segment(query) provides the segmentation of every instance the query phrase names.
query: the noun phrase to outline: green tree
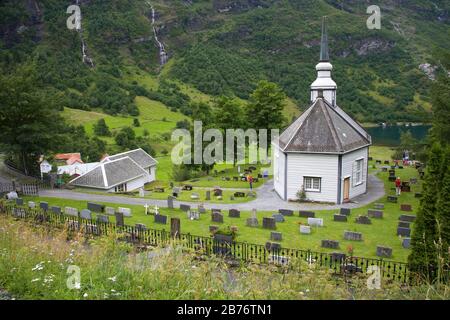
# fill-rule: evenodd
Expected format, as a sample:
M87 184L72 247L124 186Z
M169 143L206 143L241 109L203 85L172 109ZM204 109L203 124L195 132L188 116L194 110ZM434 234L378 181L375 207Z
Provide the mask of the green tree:
M99 136L111 136L111 133L103 117L97 121L97 122L94 126L94 133Z
M117 134L115 138L115 141L117 145L123 148L128 148L130 149L134 147L136 138L134 130L130 127L123 127Z
M140 122L138 118L134 118L133 121L133 126L136 127L140 127Z
M19 75L0 77L0 146L3 151L7 153L26 174L38 172L37 160L40 155L53 151L61 140L61 131L64 126L64 122L53 103L37 85L36 75L27 73L18 71Z
M442 181L440 184L440 193L439 198L436 205L437 211L437 219L439 223L439 234L442 246L441 251L441 255L444 259L447 266L450 262L449 256L450 252L450 158L450 148L447 148L443 158L442 173Z
M438 141L443 144L448 144L450 137L450 78L446 75L441 77L435 82L431 91L432 99L433 122L433 126L431 130L432 136Z
M211 125L214 120L212 110L209 104L202 102L191 102L189 106L192 112L191 116L194 121L201 121L203 125L203 126L207 126Z
M437 232L437 211L436 205L441 185L442 161L443 157L441 148L438 144L434 144L431 150L427 165L427 169L423 186L423 196L421 199L411 239L411 253L408 258L408 263L411 270L427 276L429 266L436 266L437 259L436 254L436 244L438 239Z

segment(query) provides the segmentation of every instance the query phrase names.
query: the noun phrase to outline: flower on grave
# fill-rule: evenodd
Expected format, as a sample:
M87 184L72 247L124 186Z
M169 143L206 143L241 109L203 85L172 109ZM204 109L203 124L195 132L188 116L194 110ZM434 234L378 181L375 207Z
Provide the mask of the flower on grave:
M353 255L354 249L352 245L350 245L347 247L347 251L349 255Z

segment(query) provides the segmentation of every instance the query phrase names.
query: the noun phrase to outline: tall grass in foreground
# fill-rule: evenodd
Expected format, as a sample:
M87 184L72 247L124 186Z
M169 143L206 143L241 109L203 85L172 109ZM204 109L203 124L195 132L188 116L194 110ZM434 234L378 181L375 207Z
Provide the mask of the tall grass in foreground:
M378 290L369 290L366 284L368 275L361 275L345 279L334 276L328 270L309 265L300 261L291 261L299 271L287 271L274 266L244 265L237 267L229 267L222 259L204 257L200 260L197 254L181 249L174 243L166 248L156 248L150 251L138 252L130 245L120 241L114 236L86 240L83 236L71 236L69 241L66 231L50 229L44 226L34 226L28 223L1 216L0 221L0 289L5 289L18 299L429 299L449 299L450 293L448 285L407 287L398 283L382 283L382 288ZM78 289L68 289L67 281L71 274L66 271L70 265L77 265L81 271L81 281Z

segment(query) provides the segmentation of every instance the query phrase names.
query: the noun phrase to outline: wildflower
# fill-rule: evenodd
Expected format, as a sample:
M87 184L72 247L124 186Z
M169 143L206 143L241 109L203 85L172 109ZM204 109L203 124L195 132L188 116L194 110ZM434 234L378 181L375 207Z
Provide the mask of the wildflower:
M116 282L116 276L114 276L107 279L111 281L113 282Z
M32 283L35 282L39 281L40 279L41 278L36 278L31 280Z
M74 285L74 289L80 289L81 287L81 283L80 282L76 282Z
M87 298L88 296L87 292L86 294L85 292L83 295L84 298Z

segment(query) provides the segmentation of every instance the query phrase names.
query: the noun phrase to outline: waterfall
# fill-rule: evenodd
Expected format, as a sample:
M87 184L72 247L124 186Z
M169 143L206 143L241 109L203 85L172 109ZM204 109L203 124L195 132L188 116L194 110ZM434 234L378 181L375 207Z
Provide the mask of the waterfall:
M94 63L92 59L88 54L88 50L83 36L82 23L82 16L80 11L80 15L79 20L76 21L76 29L79 34L81 42L82 56L82 62L86 64L91 67L94 67ZM80 0L76 0L76 5L80 6Z
M158 38L157 31L155 26L156 18L156 12L154 8L150 2L146 1L147 5L149 5L151 9L151 23L155 41L157 43L159 50L160 66L162 66L166 64L168 60L168 56L164 45Z

